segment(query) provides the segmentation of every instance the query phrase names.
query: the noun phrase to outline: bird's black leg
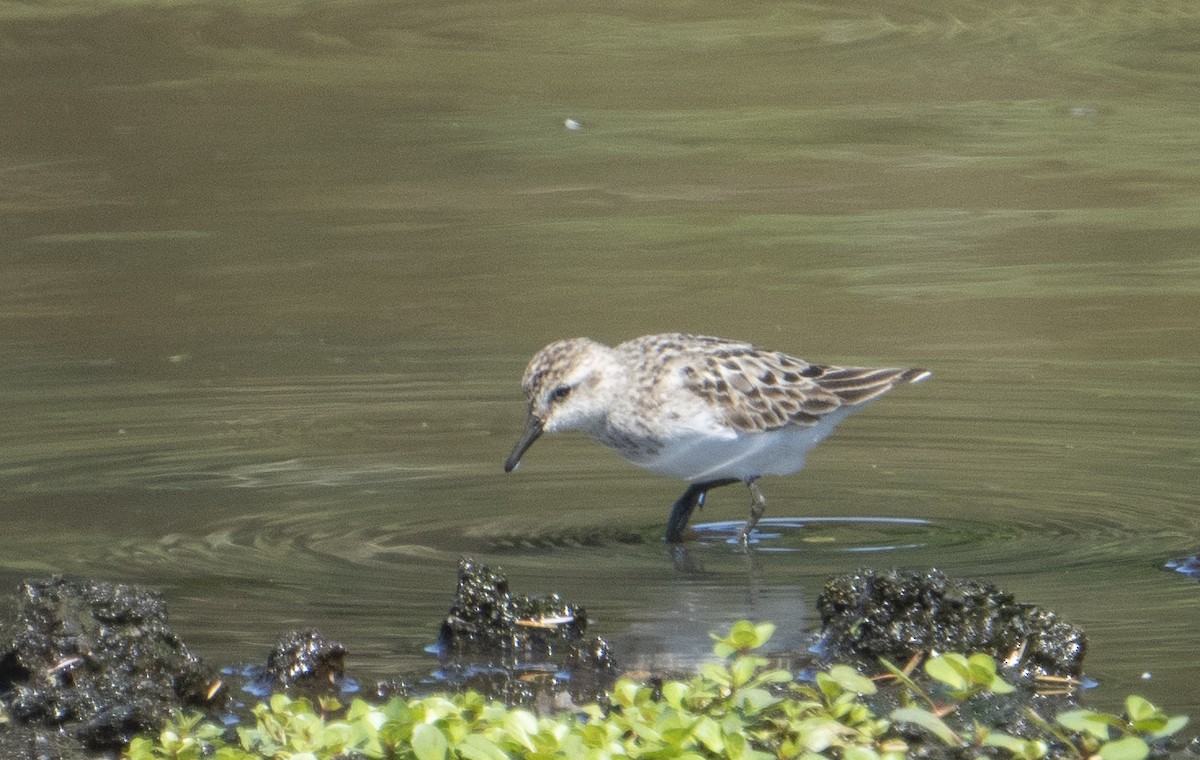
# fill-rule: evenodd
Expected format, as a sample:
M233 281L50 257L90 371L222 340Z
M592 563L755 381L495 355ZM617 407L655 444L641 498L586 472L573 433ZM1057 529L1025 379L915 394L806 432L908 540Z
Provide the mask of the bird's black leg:
M710 489L739 482L737 479L720 479L699 483L692 483L675 503L670 514L664 538L665 542L671 544L681 543L690 517L695 508L703 505L706 493Z
M754 528L765 511L766 503L765 497L758 485L756 477L746 481L751 493L752 499L750 507L750 516L741 534L741 541L743 545L747 545L751 533Z

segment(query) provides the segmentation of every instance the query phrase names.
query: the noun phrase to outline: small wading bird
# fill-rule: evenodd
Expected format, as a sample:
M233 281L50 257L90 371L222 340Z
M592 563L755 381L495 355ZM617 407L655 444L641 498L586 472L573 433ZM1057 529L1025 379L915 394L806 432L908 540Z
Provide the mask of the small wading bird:
M843 367L820 365L741 342L684 334L643 336L611 348L584 337L555 342L536 352L521 381L529 403L526 428L503 466L507 473L516 469L527 449L545 432L579 430L651 472L688 481L690 485L672 508L664 538L667 543L681 543L690 516L713 487L746 482L751 494L750 516L740 536L745 544L767 504L757 482L761 476L791 474L802 469L806 453L827 436L842 419L899 384L920 382L931 375L924 369Z

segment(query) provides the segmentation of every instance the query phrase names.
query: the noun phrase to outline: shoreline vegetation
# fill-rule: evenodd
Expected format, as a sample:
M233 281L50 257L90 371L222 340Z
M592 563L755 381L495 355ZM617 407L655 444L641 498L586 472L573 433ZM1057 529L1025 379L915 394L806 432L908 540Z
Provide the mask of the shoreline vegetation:
M1139 696L1128 696L1122 716L1081 709L1063 710L1051 719L1027 703L1019 734L993 729L980 715L1000 715L1029 697L1013 697L1019 689L999 676L996 661L988 655L949 653L926 659L920 671L881 661L887 672L870 679L848 665L836 665L800 683L789 670L769 668L769 660L755 652L769 641L774 624L739 621L713 647L718 659L689 680L618 680L603 700L545 716L485 698L476 691L406 700L398 696L379 706L357 698L347 706L332 698L313 700L278 694L253 709L255 724L231 730L196 713L175 715L157 737L135 737L124 756L132 760L215 757L224 760L268 758L391 758L495 760L510 758L743 758L747 760L835 757L847 760L900 760L911 757L1075 758L1109 760L1137 760L1166 754L1168 741L1188 723L1185 716L1169 716Z

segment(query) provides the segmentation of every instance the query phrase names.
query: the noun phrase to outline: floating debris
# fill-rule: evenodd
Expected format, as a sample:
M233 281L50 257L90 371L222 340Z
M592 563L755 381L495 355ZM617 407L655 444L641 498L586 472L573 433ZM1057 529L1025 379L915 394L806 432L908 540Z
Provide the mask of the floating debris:
M1192 555L1185 558L1168 561L1165 566L1174 571L1193 578L1200 578L1200 555Z

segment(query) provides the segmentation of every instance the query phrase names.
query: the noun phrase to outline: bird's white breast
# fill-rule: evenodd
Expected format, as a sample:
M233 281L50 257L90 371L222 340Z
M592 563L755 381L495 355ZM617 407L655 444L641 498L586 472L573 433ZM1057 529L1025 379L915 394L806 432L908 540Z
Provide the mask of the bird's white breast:
M623 451L619 446L612 447L636 464L654 473L693 482L732 478L744 480L767 475L785 475L799 471L805 463L805 455L833 430L837 423L851 412L848 408L827 415L815 425L808 427L792 426L764 432L740 432L724 426L698 429L683 426L659 440L654 448L637 451Z

